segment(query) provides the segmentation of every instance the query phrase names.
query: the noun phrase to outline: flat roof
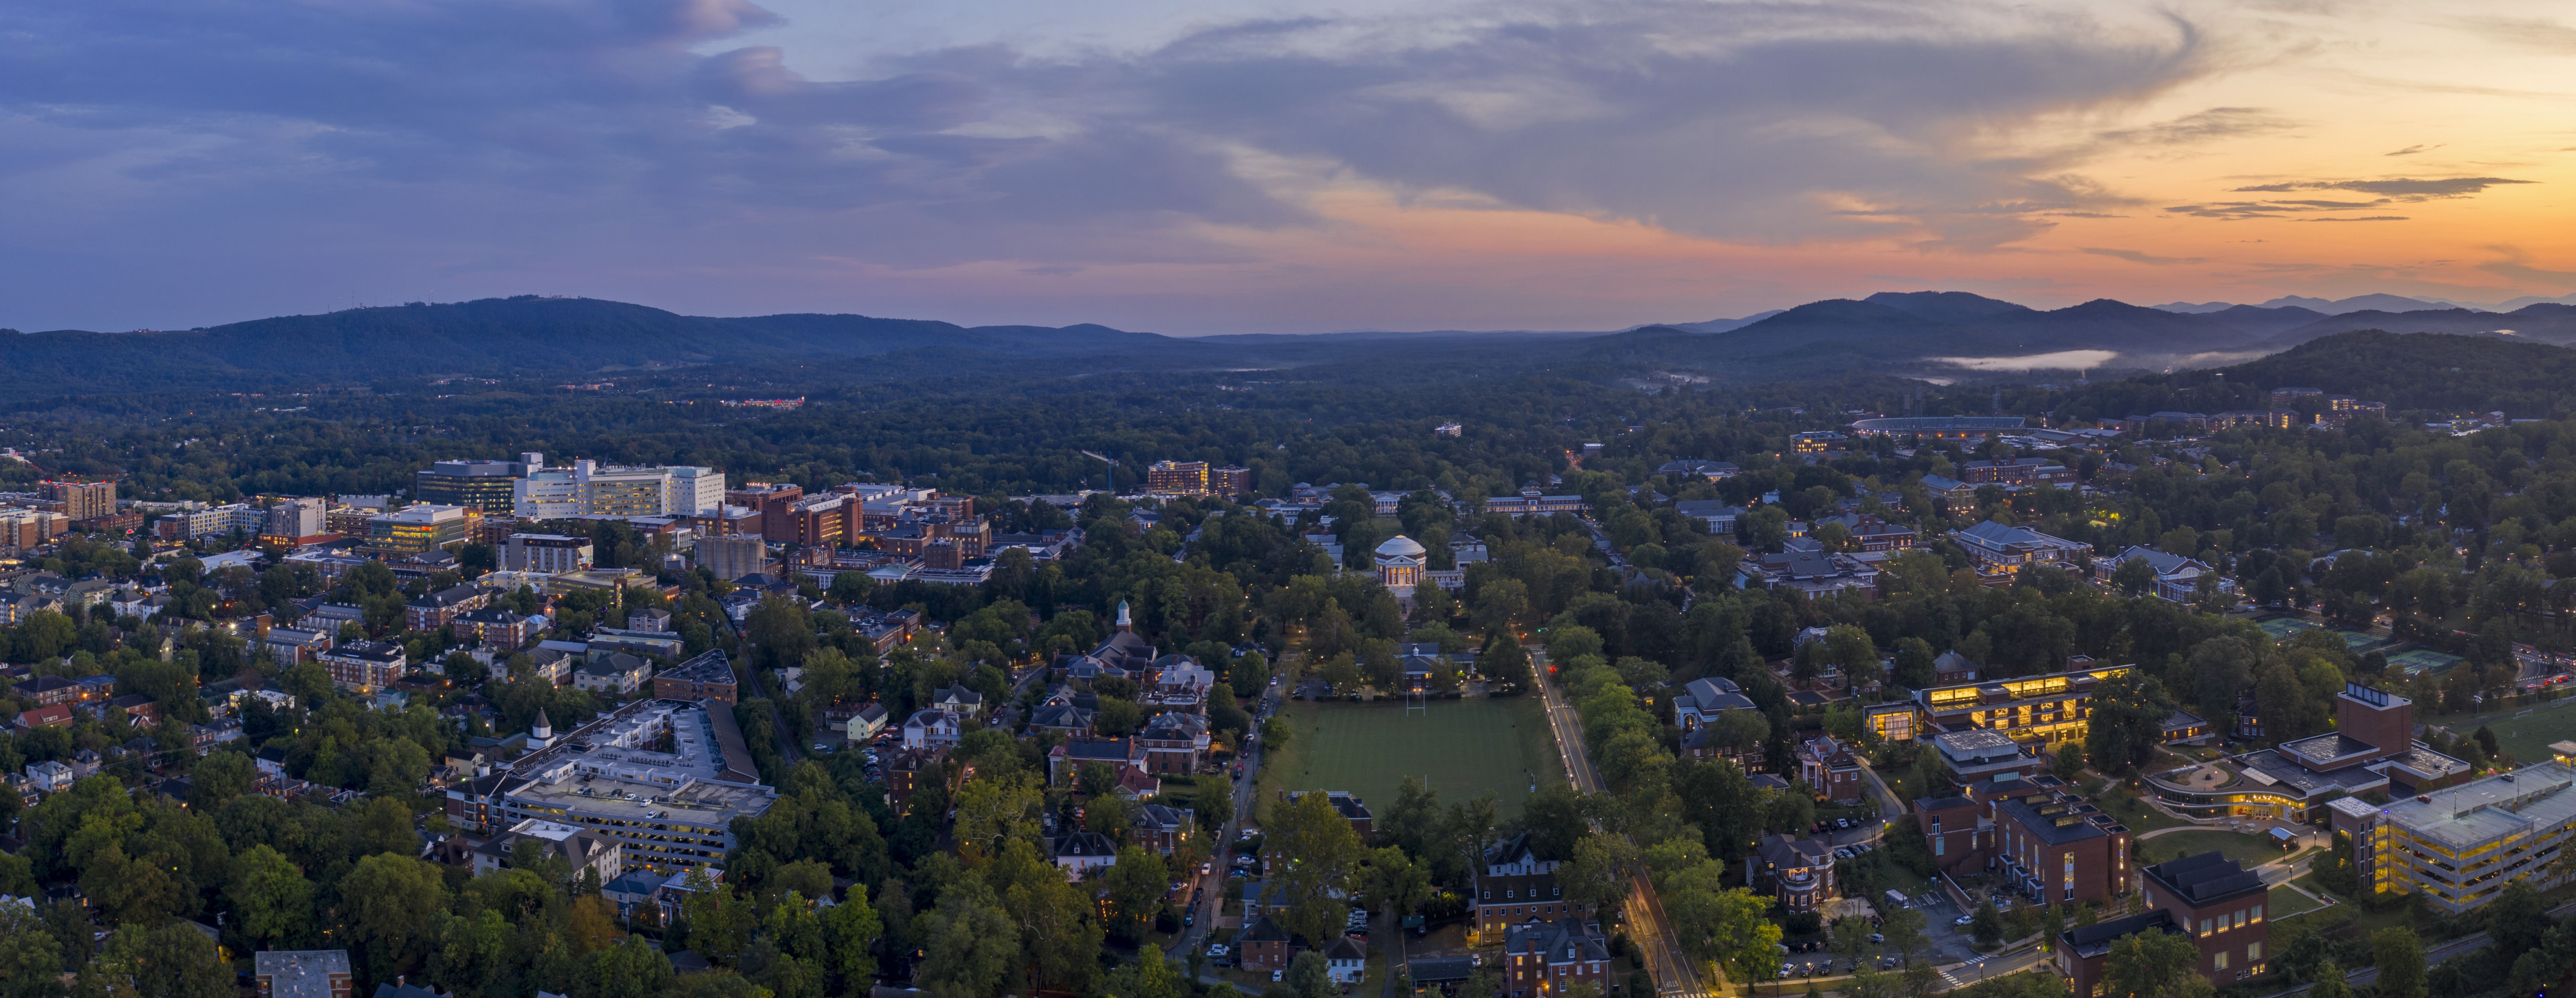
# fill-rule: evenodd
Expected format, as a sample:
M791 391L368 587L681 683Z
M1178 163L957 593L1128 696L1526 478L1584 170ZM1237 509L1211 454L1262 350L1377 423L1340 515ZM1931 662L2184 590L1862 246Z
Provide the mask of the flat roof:
M761 783L747 748L728 711L710 710L699 702L644 698L556 738L550 746L516 762L511 771L515 781L503 793L513 800L624 820L639 820L656 811L680 809L675 818L694 813L714 819L708 823L719 827L735 813L756 816L767 811L777 792Z
M2431 839L2457 850L2532 828L2554 828L2576 821L2576 795L2564 792L2576 783L2576 768L2552 761L2391 803L2379 812L2389 822L2406 828L2419 838Z
M2324 772L2315 771L2292 761L2273 751L2259 751L2234 758L2247 777L2260 784L2283 786L2305 798L2327 790L2341 788L2350 794L2385 785L2386 777L2368 766L2358 763Z

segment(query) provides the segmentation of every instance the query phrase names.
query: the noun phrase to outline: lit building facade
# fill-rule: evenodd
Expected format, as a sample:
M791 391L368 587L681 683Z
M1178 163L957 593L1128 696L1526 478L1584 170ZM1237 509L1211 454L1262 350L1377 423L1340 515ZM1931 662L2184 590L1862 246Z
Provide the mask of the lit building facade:
M423 504L368 518L368 547L386 553L417 554L458 546L467 542L479 517L479 512L467 507L427 505Z
M2372 807L2356 798L2340 798L2327 805L2333 828L2349 835L2362 883L2379 892L2422 895L2431 906L2455 915L2493 900L2504 887L2519 880L2543 891L2569 880L2557 863L2576 825L2576 769L2563 762L2552 761Z

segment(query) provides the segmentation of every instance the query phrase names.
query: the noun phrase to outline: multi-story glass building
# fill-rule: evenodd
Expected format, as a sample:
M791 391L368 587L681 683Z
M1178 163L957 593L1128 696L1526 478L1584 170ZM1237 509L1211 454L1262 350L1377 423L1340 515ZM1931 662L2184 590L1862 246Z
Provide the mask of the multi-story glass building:
M724 475L712 468L691 466L653 467L605 467L591 460L576 460L569 468L533 468L513 482L513 512L520 517L539 520L588 516L680 516L720 508L725 500Z
M1867 721L1881 738L1927 738L1949 731L1997 730L2019 744L2044 746L2084 740L2089 729L2089 698L2101 681L2127 673L2133 667L2121 664L1992 681L1933 686L1917 690L1911 703L1901 702L1871 706Z
M421 504L368 518L368 547L378 552L398 554L418 554L463 544L468 540L479 515L477 511L464 507Z
M484 460L436 461L431 469L416 473L414 495L419 502L472 507L490 516L514 514L516 481L532 471L544 468L542 453L525 453L516 461Z

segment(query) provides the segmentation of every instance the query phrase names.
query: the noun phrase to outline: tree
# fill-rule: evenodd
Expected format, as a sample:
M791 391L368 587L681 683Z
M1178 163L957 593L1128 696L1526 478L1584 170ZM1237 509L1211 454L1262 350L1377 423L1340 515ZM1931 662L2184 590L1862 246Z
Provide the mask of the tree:
M2105 994L2122 998L2182 998L2210 992L2207 980L2198 970L2201 957L2198 946L2191 936L2179 933L2147 932L2122 937L2114 941L2104 969Z
M1972 935L1978 947L1988 949L2000 945L2003 929L2001 914L1995 907L1990 897L1983 897L1972 915Z
M1020 947L1017 929L1009 915L991 901L989 892L978 882L950 888L935 908L918 916L915 933L922 941L924 952L916 977L937 998L981 998L1000 993L1000 985Z
M296 948L314 933L314 886L285 857L263 842L234 857L234 877L226 892L234 912L233 927L258 944L270 947Z
M0 906L0 993L15 998L53 995L57 976L65 969L64 948L39 915L32 909L10 904ZM81 926L85 939L88 926L84 913Z
M1425 865L1414 862L1401 848L1386 846L1371 852L1366 870L1366 894L1398 918L1410 914L1432 895L1431 882Z
M865 885L852 885L845 901L824 911L820 920L831 958L829 969L854 985L872 980L877 969L872 949L883 930L877 910L867 902Z
M1625 837L1593 832L1578 841L1573 860L1559 871L1559 882L1569 900L1590 905L1598 912L1613 912L1631 893L1631 877L1640 859L1636 847Z
M445 902L444 879L437 866L407 855L384 853L363 858L339 882L340 914L352 944L383 943L388 951L401 953L420 937L425 926L422 913L444 910Z
M148 996L152 998L230 998L235 992L233 974L213 941L193 926L175 921L154 930L130 925L117 931L103 952L81 972L81 991L85 994Z
M1141 939L1160 909L1169 883L1169 873L1163 857L1151 849L1132 845L1120 849L1117 859L1105 875L1112 932L1126 939Z
M1192 991L1178 969L1166 960L1160 946L1139 946L1137 962L1120 966L1109 975L1106 993L1115 998L1188 998Z
M257 778L256 768L250 757L243 752L215 752L200 761L189 771L190 792L188 801L191 807L201 812L211 812L233 797L249 790Z
M2378 975L2373 991L2375 998L2425 998L2427 989L2425 957L2421 940L2412 929L2401 926L2381 930L2371 935L2371 948Z
M1273 814L1265 823L1264 851L1270 851L1275 863L1271 882L1288 908L1281 922L1290 932L1312 939L1328 939L1338 934L1348 910L1334 895L1346 890L1363 857L1363 848L1350 824L1320 790L1298 794L1294 800L1273 807Z
M1330 980L1328 964L1318 950L1308 949L1297 954L1283 975L1284 987L1274 988L1270 994L1283 995L1287 998L1337 998L1340 989Z
M2052 771L2058 778L2071 782L2081 774L2085 766L2085 761L2082 744L2070 742L2062 746L2055 754L2052 763Z
M2111 584L2125 596L2134 598L2144 593L2156 580L2156 571L2144 557L2133 557L2121 561L2113 570L2110 577Z
M2351 998L2352 992L2344 971L2332 960L2320 961L2316 966L2312 985L2306 994L2308 998Z

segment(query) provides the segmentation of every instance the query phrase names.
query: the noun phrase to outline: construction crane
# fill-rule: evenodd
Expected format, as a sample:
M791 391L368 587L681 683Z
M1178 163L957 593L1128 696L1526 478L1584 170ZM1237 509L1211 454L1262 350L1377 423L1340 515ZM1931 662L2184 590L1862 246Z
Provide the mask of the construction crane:
M1078 452L1088 457L1100 460L1106 463L1109 470L1105 480L1108 490L1114 492L1115 490L1114 469L1120 464L1117 460L1096 452L1082 449Z

